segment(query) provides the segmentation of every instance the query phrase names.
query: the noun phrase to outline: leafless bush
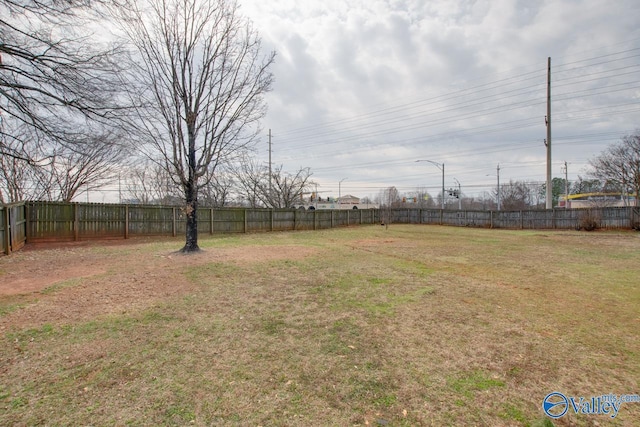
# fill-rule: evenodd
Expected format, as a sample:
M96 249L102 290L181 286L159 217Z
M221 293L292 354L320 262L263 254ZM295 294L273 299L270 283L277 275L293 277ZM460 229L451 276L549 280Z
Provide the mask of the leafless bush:
M600 228L601 220L601 216L598 212L591 209L587 209L584 213L581 214L578 220L576 227L577 230L592 231Z

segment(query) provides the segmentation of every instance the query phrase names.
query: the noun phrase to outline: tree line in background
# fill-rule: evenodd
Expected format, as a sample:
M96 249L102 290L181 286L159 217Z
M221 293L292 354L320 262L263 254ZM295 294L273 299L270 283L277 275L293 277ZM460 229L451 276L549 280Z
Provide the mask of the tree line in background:
M184 251L198 251L196 210L199 205L224 206L241 201L252 207L286 208L300 203L313 186L310 168L288 171L279 166L272 170L253 161L252 154L266 109L264 95L272 88L273 76L269 70L275 59L275 52L262 52L261 40L250 21L239 14L236 0L0 0L0 203L29 199L70 201L81 193L117 183L128 199L142 203L182 203L188 221ZM592 161L589 178L572 184L572 191L596 190L638 194L639 186L640 131L613 145ZM517 209L542 204L544 188L516 180L499 188L501 209ZM440 205L425 193L402 196L392 187L379 196L380 205L396 205L413 196L417 204L426 207ZM489 208L499 190L480 199L463 198L461 202L441 193L448 205L460 204L465 208ZM563 193L564 183L554 179L554 198Z
M280 165L269 171L269 167L248 156L242 161L222 166L217 173L208 178L199 190L199 204L208 207L230 207L234 206L256 208L291 208L301 204L309 198L311 187L315 184L311 179L312 174L310 168L301 168L294 172L286 172ZM148 163L130 169L128 174L120 177L122 202L133 204L184 205L184 195L174 183L164 168L156 164Z

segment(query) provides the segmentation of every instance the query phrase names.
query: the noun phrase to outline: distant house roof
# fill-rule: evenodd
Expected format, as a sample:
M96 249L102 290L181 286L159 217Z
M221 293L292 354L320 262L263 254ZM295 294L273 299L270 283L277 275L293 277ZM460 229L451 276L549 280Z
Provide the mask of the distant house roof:
M355 204L359 203L359 198L352 195L346 195L339 198L338 199L339 203L355 203Z

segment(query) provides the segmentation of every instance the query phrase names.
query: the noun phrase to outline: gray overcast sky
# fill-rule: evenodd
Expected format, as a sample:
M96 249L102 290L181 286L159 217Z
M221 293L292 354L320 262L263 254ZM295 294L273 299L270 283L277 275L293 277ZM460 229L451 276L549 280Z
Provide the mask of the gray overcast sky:
M551 56L553 176L564 176L562 165L567 161L570 181L586 173L587 162L609 144L640 127L640 8L638 0L440 0L418 1L402 0L310 1L288 0L240 0L241 12L251 19L262 37L265 50L277 50L274 90L267 97L269 112L263 123L265 129L258 155L267 162L267 129L273 129L273 162L291 172L309 166L323 196L338 196L338 182L343 179L342 194L373 197L383 188L395 186L405 194L424 186L435 197L441 186L441 172L435 165L414 160L426 159L445 164L446 188L453 187L457 178L465 195L478 196L495 185L498 162L501 183L511 180L544 181L546 176L545 122L546 104L547 58Z

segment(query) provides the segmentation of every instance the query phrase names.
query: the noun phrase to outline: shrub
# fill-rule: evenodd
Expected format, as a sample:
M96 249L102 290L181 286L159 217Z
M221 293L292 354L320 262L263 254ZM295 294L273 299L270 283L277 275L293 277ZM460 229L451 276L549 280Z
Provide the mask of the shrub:
M581 215L578 221L576 228L578 230L593 231L600 228L600 216L595 212L590 209L588 209Z

